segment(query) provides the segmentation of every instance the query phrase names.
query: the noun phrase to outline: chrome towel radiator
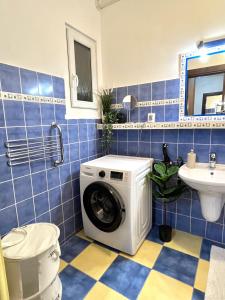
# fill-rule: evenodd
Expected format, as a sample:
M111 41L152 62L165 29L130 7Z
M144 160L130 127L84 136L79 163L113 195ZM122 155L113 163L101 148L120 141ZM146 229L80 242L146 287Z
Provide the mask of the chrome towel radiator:
M7 164L11 167L20 165L41 160L51 158L55 161L53 161L54 166L57 166L63 163L64 159L64 153L62 132L60 126L53 122L52 121L51 128L57 128L57 135L45 136L26 139L9 140L5 142L5 146L7 149L6 156L8 159Z

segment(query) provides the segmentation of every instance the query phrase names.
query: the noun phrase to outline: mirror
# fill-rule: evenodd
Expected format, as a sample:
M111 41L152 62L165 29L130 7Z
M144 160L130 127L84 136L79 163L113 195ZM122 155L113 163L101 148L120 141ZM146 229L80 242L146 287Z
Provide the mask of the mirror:
M136 106L137 102L137 98L136 97L131 95L128 95L124 97L123 100L122 105L123 103L123 107L127 112L127 120L129 124L130 121L130 112L134 110Z
M225 114L225 105L224 101L225 97L225 51L219 51L221 52L204 53L201 55L186 58L186 65L185 88L185 115L190 116L201 116L218 115ZM199 54L201 52L199 49Z

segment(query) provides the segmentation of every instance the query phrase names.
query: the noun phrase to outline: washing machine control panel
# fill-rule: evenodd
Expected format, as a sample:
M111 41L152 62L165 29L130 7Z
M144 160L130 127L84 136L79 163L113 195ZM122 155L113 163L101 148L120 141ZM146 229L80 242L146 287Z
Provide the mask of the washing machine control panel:
M128 180L128 172L124 172L111 170L100 170L102 169L98 170L98 173L97 173L100 178L110 180L123 181L127 182Z
M102 178L106 177L104 176L106 175L104 170L103 170L99 172L99 176Z
M123 174L124 176L123 172L111 171L110 174L110 179L122 180L121 181L123 180Z

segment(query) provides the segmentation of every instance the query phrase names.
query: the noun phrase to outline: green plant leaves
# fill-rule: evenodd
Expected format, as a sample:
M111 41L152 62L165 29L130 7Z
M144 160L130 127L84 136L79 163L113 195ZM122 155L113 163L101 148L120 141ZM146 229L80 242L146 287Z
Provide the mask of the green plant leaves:
M165 164L160 162L160 163L155 164L154 167L155 171L161 175L162 177L166 176L166 168Z
M179 168L179 167L175 165L171 165L167 166L163 162L159 162L154 165L153 171L152 171L147 174L147 178L153 181L155 184L153 187L153 197L157 200L159 200L166 203L174 201L179 198L179 197L184 191L187 187L186 186L183 182L176 180L170 180L171 178L176 176L178 172Z
M173 166L169 166L167 169L167 174L168 176L172 176L176 174L178 172L179 168L178 166L172 165Z

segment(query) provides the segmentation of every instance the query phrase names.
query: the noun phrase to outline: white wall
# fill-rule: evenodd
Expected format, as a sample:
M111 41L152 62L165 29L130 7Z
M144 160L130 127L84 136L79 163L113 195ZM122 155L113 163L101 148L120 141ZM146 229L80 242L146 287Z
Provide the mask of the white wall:
M98 117L97 112L92 110L85 110L73 109L70 107L69 94L68 71L66 42L65 23L66 22L88 35L97 40L98 66L98 79L100 86L102 83L101 46L101 23L100 12L96 9L94 0L43 0L39 1L35 0L0 0L0 35L1 39L0 54L0 62L54 75L64 77L65 81L67 104L67 114L77 118L82 117L87 118Z
M225 7L225 0L159 0L155 1L151 0L122 0L102 10L102 29L103 71L104 83L106 87L115 86L113 87L155 81L179 77L178 58L179 54L196 48L196 42L205 38L216 37L225 34L225 19L224 15Z

